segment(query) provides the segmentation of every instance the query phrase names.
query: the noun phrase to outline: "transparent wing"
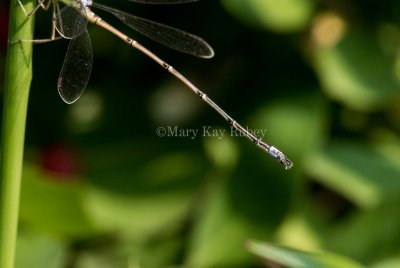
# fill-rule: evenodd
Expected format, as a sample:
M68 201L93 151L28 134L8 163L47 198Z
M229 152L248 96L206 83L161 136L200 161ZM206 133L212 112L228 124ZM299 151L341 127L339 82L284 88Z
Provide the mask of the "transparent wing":
M82 94L86 87L91 73L93 61L93 57L91 44L88 32L84 31L81 35L71 40L68 49L60 74L57 85L59 94L64 101L68 104L75 102Z
M166 46L181 52L204 58L210 58L214 56L214 52L211 46L201 38L197 36L175 28L159 23L147 19L141 18L119 10L95 3L93 3L93 6L108 12L114 15L124 23L138 32ZM178 1L176 0L171 0L171 3ZM167 0L160 0L160 2L164 2ZM156 1L154 0L146 0L149 1ZM136 0L139 1L143 0Z
M147 4L178 4L194 2L201 1L199 0L129 0L129 1L138 3Z
M65 38L70 39L76 38L82 34L86 30L87 26L87 20L83 17L81 13L85 12L82 3L74 1L74 7L68 5L68 6L63 7L56 17L56 28L59 34Z

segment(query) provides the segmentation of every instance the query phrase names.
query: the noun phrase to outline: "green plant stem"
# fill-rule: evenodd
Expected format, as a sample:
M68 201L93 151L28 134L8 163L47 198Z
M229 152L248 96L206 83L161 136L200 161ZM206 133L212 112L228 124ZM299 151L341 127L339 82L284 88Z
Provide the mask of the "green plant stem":
M3 115L1 137L0 166L1 185L0 216L0 268L12 268L14 265L18 219L20 188L23 160L25 127L29 92L32 75L32 42L17 42L8 46L6 64L4 95ZM9 40L33 39L34 16L26 17L16 0L12 0L10 4L9 33ZM32 10L34 4L34 0L28 0L24 7L28 10Z

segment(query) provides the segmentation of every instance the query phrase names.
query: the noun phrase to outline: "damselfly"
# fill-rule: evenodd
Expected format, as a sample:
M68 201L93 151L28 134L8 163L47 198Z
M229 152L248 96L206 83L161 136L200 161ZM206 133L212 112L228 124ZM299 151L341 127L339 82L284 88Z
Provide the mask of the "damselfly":
M233 127L259 147L281 163L286 169L290 169L293 164L281 151L263 141L238 123L184 76L148 49L107 23L92 11L91 6L111 13L124 23L140 33L164 45L176 50L199 57L206 58L213 58L214 52L210 45L199 37L175 28L146 19L134 16L120 10L92 2L92 0L60 0L66 4L60 11L57 0L49 0L53 4L53 26L62 37L71 39L59 78L57 87L61 97L66 103L70 104L74 102L81 96L87 85L91 72L93 60L91 44L87 28L87 22L91 22L112 33L156 62L183 83L206 103L217 112ZM131 0L129 1L145 4L176 4L194 2L200 0ZM40 0L34 12L41 6L44 6L44 0ZM45 41L56 39L53 33L51 38Z

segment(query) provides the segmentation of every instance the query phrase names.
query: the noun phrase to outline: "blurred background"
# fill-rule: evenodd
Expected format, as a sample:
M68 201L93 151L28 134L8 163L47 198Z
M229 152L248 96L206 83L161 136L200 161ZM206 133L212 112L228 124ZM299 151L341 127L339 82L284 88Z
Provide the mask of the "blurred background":
M17 257L17 267L43 268L186 267L190 268L229 267L326 267L321 265L297 266L272 257L267 261L246 251L244 242L251 239L306 252L330 252L374 268L400 267L400 21L400 2L396 0L379 1L375 0L206 0L184 5L142 5L120 0L105 4L194 33L208 41L217 54L210 60L199 59L170 50L132 31L113 17L100 11L99 15L149 48L187 77L242 125L265 133L264 140L282 150L295 164L289 172L246 139L230 134L230 127L220 116L169 74L148 58L97 26L88 25L94 56L93 70L86 92L73 105L65 105L57 93L57 80L68 45L67 39L34 46L34 70L27 122L25 164L22 189ZM0 85L3 86L8 8L8 3L0 4ZM51 12L39 11L36 17L36 38L48 38L51 32ZM196 137L157 136L159 127L200 131ZM226 131L224 136L201 135L205 127L217 131Z

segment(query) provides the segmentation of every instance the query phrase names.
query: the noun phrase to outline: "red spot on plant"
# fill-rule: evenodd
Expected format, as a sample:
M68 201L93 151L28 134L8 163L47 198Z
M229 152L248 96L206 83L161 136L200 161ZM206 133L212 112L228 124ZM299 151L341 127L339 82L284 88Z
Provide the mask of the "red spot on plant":
M56 175L55 178L62 180L68 180L75 177L81 173L81 166L80 155L77 150L77 149L70 145L63 143L54 143L47 146L42 150L41 156L41 165L44 170L52 174Z

